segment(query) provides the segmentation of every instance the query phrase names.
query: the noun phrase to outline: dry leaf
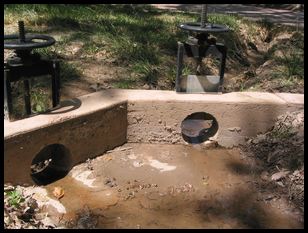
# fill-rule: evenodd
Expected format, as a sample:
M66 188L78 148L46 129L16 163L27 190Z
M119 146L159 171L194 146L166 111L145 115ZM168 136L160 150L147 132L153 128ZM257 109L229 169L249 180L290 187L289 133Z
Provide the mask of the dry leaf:
M64 195L64 190L60 187L55 187L53 191L53 195L58 199L62 198Z
M112 160L112 157L110 156L105 156L103 157L104 161L108 161Z
M271 178L272 180L277 181L278 181L283 178L288 174L291 172L287 171L280 171L282 172L278 172L272 175Z

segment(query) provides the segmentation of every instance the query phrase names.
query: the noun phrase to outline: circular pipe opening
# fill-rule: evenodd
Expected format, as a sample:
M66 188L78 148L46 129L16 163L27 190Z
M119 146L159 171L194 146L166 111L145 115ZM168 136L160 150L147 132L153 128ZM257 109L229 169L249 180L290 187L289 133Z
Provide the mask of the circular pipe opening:
M181 128L182 136L185 141L189 143L196 144L204 142L210 138L211 137L215 135L218 130L218 123L214 116L208 113L204 112L197 112L188 116L183 120L181 124Z
M32 161L30 174L34 182L39 185L46 185L62 178L69 172L72 167L72 161L70 152L68 148L61 144L50 144L42 149L34 158Z

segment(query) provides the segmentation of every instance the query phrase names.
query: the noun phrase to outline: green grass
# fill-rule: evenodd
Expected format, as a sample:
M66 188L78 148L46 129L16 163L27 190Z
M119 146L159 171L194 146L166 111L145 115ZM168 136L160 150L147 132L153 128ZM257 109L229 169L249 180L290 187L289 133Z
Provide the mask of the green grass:
M169 12L160 11L153 8L148 4L51 4L9 4L4 6L4 19L5 25L17 25L17 21L21 19L25 21L26 30L35 33L51 34L56 33L61 35L54 46L39 50L42 54L61 59L61 82L64 83L81 77L81 70L79 66L75 65L66 57L62 58L63 52L68 51L68 46L74 42L82 43L79 56L85 55L89 59L104 51L110 56L116 60L118 65L127 69L127 78L116 80L113 86L120 88L133 88L135 84L141 85L145 83L155 85L163 80L171 84L170 88L174 88L177 47L177 41L185 41L188 34L178 28L179 24L185 22L195 22L200 21L200 15L193 13ZM226 25L230 28L230 32L217 34L217 41L224 43L228 49L227 67L231 63L244 69L250 66L247 57L245 41L251 41L260 40L260 30L272 30L273 25L267 21L253 22L236 15L214 14L208 14L208 22ZM303 53L294 50L294 54L286 52L286 56L276 61L285 68L281 72L285 73L288 78L295 76L303 77ZM298 44L298 40L293 40L294 47L299 47L304 45ZM189 73L192 68L187 68L183 73ZM271 58L272 52L264 56ZM246 37L241 36L244 29ZM245 90L243 85L240 89Z
M55 31L68 32L72 32L70 35L64 36L55 46L56 53L62 50L71 42L80 41L84 43L82 49L83 53L90 55L94 55L104 49L111 53L124 66L128 66L130 72L138 73L141 82L152 83L156 83L158 78L162 78L172 80L168 75L173 74L170 67L164 65L165 58L175 60L177 48L177 41L184 41L187 37L187 33L180 30L177 27L180 23L187 22L197 21L199 16L195 14L175 13L167 14L169 13L159 12L148 6L142 6L132 7L129 5L108 5L50 4L11 4L5 6L5 23L16 24L21 17L25 22L26 27L36 26L38 27L47 26L47 28L40 33L49 33ZM216 14L209 14L209 21L215 23L225 24L232 30L231 35L238 29L240 18L236 16L231 16ZM65 67L63 72L66 77L71 74L72 69ZM47 48L46 53L52 49ZM233 34L232 38L236 38ZM232 45L230 49L232 52Z
M10 206L12 206L16 208L18 208L22 202L24 202L25 199L23 197L21 193L16 190L12 190L14 191L10 191L5 194L8 195L9 199L8 197L8 202Z
M35 113L41 113L45 112L50 108L52 107L51 102L51 95L46 89L46 88L39 87L35 87L31 89L31 99L32 111Z
M304 62L303 57L304 59L303 53L301 53L294 51L290 51L289 55L283 52L283 57L279 57L275 59L279 62L279 64L283 65L283 67L282 72L285 73L288 78L292 77L293 76L298 76L303 78L304 76Z
M283 77L284 81L288 82L299 79L304 79L304 35L300 33L296 33L289 39L283 40L279 43L275 44L268 52L266 56L267 59L273 59L276 64L276 69L273 70L272 74L273 74L272 78L279 77Z
M128 78L124 79L120 79L115 82L114 82L112 86L115 88L126 89L132 89L134 88L136 84L136 80L132 78Z

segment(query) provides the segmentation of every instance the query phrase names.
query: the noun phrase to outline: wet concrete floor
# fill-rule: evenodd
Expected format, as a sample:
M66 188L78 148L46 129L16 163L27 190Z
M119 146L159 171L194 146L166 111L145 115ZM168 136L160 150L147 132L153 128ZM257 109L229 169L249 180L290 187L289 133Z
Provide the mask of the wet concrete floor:
M199 145L132 144L128 143L92 160L74 167L66 177L46 186L50 197L55 187L62 187L65 195L59 200L67 212L61 214L53 213L65 227L80 228L303 228L303 223L299 222L288 210L288 206L281 200L275 201L275 198L267 198L268 192L257 189L254 184L260 177L256 164L246 158L239 149L223 149L219 148L209 149L203 148Z

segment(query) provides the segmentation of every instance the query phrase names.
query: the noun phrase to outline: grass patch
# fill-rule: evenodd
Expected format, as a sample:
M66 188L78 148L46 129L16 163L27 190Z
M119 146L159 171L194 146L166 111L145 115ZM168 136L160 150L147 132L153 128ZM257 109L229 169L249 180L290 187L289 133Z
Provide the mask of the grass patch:
M81 75L81 71L77 66L76 64L68 63L69 62L60 61L61 77L61 82L67 82L67 81L79 79Z
M299 79L304 79L304 37L303 33L297 32L292 35L291 39L285 39L280 41L270 48L270 49L266 55L266 59L273 59L276 64L276 69L274 69L272 78L279 77L283 77L287 81Z
M62 57L61 66L61 81L65 83L80 77L81 72L79 67L71 62L63 62L70 60L62 54L70 53L71 45L76 42L83 45L74 59L84 59L84 57L94 59L97 54L103 54L107 54L117 61L117 65L127 68L128 74L132 79L125 78L115 81L114 86L118 88L132 88L136 85L145 84L158 85L161 81L169 83L168 89L174 89L177 42L187 40L188 33L179 29L178 24L186 22L195 22L200 21L200 14L191 13L159 11L148 4L6 4L4 8L4 18L5 26L12 25L17 28L17 21L21 19L25 21L26 30L33 33L54 34L60 34L56 44L52 47L39 50L42 54L55 57ZM231 65L236 69L245 69L250 66L247 57L247 42L260 41L260 34L267 30L272 30L273 25L266 20L255 22L247 20L240 16L214 13L208 15L208 22L225 25L230 28L230 32L217 34L217 41L225 44L228 49L227 70ZM303 54L291 48L291 53L285 52L287 56L277 59L278 64L284 67L281 72L287 73L287 77L303 77ZM296 39L293 44L296 48L302 46ZM273 51L267 54L267 58L272 58ZM187 68L184 73L190 73L191 68ZM102 61L107 57L103 55ZM241 90L246 89L242 86Z
M60 80L61 80L60 84L63 85L63 83L68 82L74 80L80 79L82 73L78 65L68 61L62 59L58 59L60 64ZM56 53L58 52L57 51L50 47L45 47L47 48L42 48L37 50L37 51L41 56L46 58L49 59L55 59L60 55Z
M20 192L16 190L14 190L12 191L6 192L6 195L8 195L8 202L10 206L17 208L19 207L21 203L25 201L25 200Z
M120 79L115 82L114 82L112 86L115 88L124 89L132 89L134 88L136 84L136 80L132 78L128 78L124 79Z
M286 75L289 78L293 76L297 76L303 78L304 78L304 57L303 53L298 52L293 50L294 51L290 51L288 55L286 52L282 52L283 57L276 57L275 59L278 63L278 64L282 65L282 71L281 73Z
M178 29L178 25L183 22L197 21L199 16L195 14L175 13L161 13L148 5L125 5L121 4L117 5L108 4L110 5L48 4L15 4L11 5L5 5L5 22L9 22L17 25L17 15L22 15L25 21L26 27L30 25L47 26L46 32L59 31L72 31L73 33L68 36L64 36L55 46L57 51L65 50L65 46L74 41L81 41L84 43L83 52L91 55L99 52L104 49L111 53L125 66L131 66L130 72L138 73L140 81L148 83L157 83L158 76L164 76L167 80L172 78L167 75L175 75L164 64L162 57L167 56L169 60L174 60L176 55L177 47L177 41L184 41L187 37L187 33ZM239 17L216 14L209 14L209 21L214 23L225 24L234 32L238 29L239 21ZM64 72L69 69L69 67L64 67ZM64 79L69 78L64 73Z
M140 79L149 84L157 84L158 76L159 73L157 67L153 65L147 61L143 62L142 62L135 64L132 68L132 69L137 75Z

